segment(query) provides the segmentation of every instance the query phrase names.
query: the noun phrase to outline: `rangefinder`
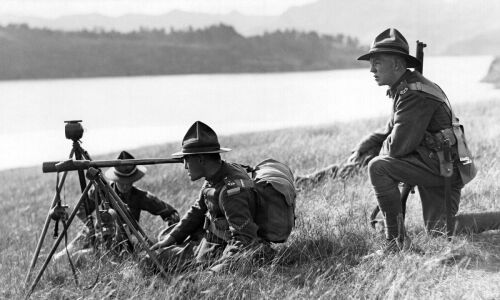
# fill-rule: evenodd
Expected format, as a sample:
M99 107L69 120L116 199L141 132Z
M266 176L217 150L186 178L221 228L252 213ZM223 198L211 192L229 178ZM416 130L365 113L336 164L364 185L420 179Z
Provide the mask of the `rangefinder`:
M63 121L66 123L65 128L65 135L67 139L72 139L70 140L76 141L82 138L84 130L81 124L82 120L70 120L68 121Z

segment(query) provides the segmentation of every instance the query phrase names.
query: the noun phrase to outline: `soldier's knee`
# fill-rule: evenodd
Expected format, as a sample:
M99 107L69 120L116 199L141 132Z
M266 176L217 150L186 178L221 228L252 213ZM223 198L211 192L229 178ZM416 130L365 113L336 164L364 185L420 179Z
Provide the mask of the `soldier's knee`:
M368 164L367 169L368 167L368 172L371 178L375 178L373 177L378 176L384 174L384 170L386 169L387 163L382 157L378 156L372 159Z

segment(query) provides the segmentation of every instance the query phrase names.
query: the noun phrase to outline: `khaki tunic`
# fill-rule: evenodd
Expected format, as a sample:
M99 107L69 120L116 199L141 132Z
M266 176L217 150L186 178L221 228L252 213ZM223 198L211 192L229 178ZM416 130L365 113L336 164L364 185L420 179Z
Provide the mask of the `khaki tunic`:
M232 259L253 259L265 252L269 253L273 250L257 235L258 227L254 220L257 207L257 198L252 188L239 188L234 181L241 180L246 181L251 180L246 171L238 164L228 163L223 161L220 169L213 177L207 178L195 202L181 220L168 234L175 238L178 244L160 250L158 257L167 270L181 270L188 266L210 266L216 271L227 266ZM142 265L148 267L154 266L150 261Z

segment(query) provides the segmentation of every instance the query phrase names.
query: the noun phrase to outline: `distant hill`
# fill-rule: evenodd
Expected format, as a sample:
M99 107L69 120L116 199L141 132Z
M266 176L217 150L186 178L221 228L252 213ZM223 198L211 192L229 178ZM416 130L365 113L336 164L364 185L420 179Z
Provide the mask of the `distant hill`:
M396 27L404 34L413 50L417 39L429 44L425 52L436 54L448 54L449 45L495 29L500 29L500 1L494 0L424 0L412 1L390 0L352 0L346 1L320 0L314 3L290 9L281 16L281 26L299 28L306 30L315 30L319 32L329 32L334 31L341 32L358 37L360 41L368 43L379 33L388 27ZM477 44L476 49L477 53L481 52L483 44ZM498 34L493 40L500 40Z
M483 80L484 82L493 83L498 88L500 88L500 57L496 57L492 62L489 69L487 74Z
M101 28L105 30L114 30L122 32L137 30L141 27L146 28L171 29L201 28L220 23L228 24L244 36L259 35L265 32L280 30L316 31L320 34L336 35L342 33L359 38L362 44L369 44L375 35L389 27L397 27L407 38L413 50L417 39L428 43L427 54L454 54L459 53L482 54L498 54L490 52L497 50L489 45L493 42L498 43L500 35L490 35L490 40L479 43L473 48L459 42L500 29L500 0L421 0L417 1L385 0L351 0L347 1L333 0L318 0L316 2L291 8L279 16L249 16L234 12L227 14L209 14L185 12L177 10L155 16L143 15L126 15L118 17L108 17L96 14L67 16L55 19L29 18L0 15L0 24L17 23L26 23L31 26L65 30L73 30Z
M233 27L221 24L201 29L190 29L182 31L172 30L168 32L162 29L156 30L143 29L127 33L100 30L67 32L45 29L33 29L26 25L11 25L0 28L0 60L2 64L0 71L0 79L74 78L80 77L127 76L176 74L266 72L325 70L344 68L352 68L360 65L355 59L357 55L365 51L356 39L345 35L319 35L315 32L277 31L249 37L245 37L235 31Z
M468 37L463 40L459 41L448 46L448 50L447 48L445 52L453 55L500 55L500 29L496 29Z

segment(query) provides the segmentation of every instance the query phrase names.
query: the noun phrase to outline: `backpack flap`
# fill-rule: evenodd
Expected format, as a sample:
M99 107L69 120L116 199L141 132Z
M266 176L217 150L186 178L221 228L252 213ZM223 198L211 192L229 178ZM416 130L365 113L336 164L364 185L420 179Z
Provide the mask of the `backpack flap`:
M270 183L273 187L285 197L286 201L289 206L295 206L296 190L294 184L294 179L293 174L289 168L284 164L273 159L268 159L263 161L256 166L253 174L253 178L256 184L264 182Z
M293 179L293 175L289 168L284 164L272 159L267 159L256 166L252 176L255 183L255 189L258 195L259 202L256 214L256 222L259 227L258 235L270 242L285 242L289 236L295 224L295 206L296 192Z

